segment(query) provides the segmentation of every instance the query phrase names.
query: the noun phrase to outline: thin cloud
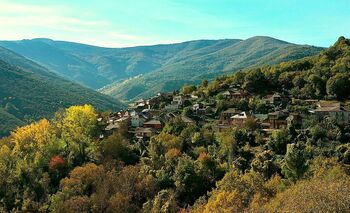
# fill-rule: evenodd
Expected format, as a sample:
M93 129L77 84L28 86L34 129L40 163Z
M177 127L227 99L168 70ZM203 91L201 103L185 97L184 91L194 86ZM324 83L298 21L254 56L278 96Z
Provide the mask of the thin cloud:
M117 32L113 30L113 25L109 21L103 20L97 20L85 19L74 17L76 14L72 9L61 5L33 5L4 1L6 2L1 2L0 13L0 30L2 39L7 39L11 40L13 39L43 37L58 37L51 34L55 32L63 37L63 35L71 33L81 33L80 37L84 40L93 42L93 44L106 46L108 44L112 44L120 46L124 43L129 43L129 40L139 40L137 39L146 40L138 36L130 35ZM92 39L91 37L103 39L102 42L97 39ZM25 32L25 36L19 36ZM87 35L89 35L87 39L84 39ZM69 40L75 40L73 39L68 39Z

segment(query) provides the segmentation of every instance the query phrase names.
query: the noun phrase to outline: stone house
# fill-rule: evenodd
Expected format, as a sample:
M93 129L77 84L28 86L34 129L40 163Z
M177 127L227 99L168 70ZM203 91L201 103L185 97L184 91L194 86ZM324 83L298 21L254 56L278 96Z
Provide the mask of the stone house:
M327 117L328 117L336 121L337 124L342 125L349 124L350 114L349 110L345 109L340 102L319 102L316 109L309 111L314 114L320 119L324 119Z

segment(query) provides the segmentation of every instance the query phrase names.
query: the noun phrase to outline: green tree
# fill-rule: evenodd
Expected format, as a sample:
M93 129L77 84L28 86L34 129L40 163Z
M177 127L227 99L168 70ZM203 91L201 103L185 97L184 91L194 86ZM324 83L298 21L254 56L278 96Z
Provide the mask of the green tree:
M339 73L334 76L330 78L327 82L327 94L341 100L345 99L350 96L349 95L350 83L349 76L348 74L340 73Z
M287 145L288 144L292 142L292 137L287 129L283 129L273 132L267 144L268 148L273 151L277 154L284 154L286 153Z
M198 197L204 194L207 190L207 184L203 180L197 173L195 163L189 156L184 156L180 158L178 163L175 169L174 178L176 188L176 192L178 196L179 200L182 205L188 204L192 204Z
M253 69L255 70L250 70L245 76L243 87L243 88L249 92L256 93L261 93L265 91L265 90L269 88L268 79L267 81L266 77L263 72L259 69Z
M302 177L307 170L308 166L305 154L304 152L298 144L288 144L286 154L284 158L284 163L282 167L282 173L289 179L295 182L296 181Z

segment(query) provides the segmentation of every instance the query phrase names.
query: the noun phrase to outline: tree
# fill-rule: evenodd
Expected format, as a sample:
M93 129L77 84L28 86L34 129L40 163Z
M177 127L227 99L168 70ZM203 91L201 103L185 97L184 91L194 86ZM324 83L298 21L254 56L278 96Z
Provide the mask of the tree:
M120 193L115 193L109 200L109 204L107 210L107 212L114 213L118 213L133 212L137 211L137 207L131 202L131 197L129 196L125 196L124 194Z
M24 157L30 158L34 160L34 156L37 154L44 155L44 147L51 143L55 141L55 136L54 131L51 125L48 120L44 119L35 123L22 127L16 129L11 135L15 144L13 150L15 154L23 158Z
M196 169L195 162L188 156L184 156L180 158L178 163L175 169L174 177L173 178L175 182L176 189L176 193L178 196L179 200L182 205L188 204L192 204L197 198L205 193L207 189L205 183L201 177L196 173Z
M328 167L325 171L325 175L320 177L316 176L308 180L299 181L286 190L280 193L267 204L267 205L260 207L261 212L337 212L350 212L350 199L348 195L350 192L350 178L344 171L340 171L334 167Z
M194 91L196 90L196 86L192 85L184 85L181 90L182 93L185 94L190 94Z
M245 76L243 87L243 88L249 92L256 93L261 93L265 91L269 87L268 82L265 75L264 75L260 69L253 69L255 70L250 70Z
M158 193L155 197L155 198L147 202L143 205L143 212L156 213L168 213L177 212L178 208L176 199L174 191L170 190L162 190L158 192Z
M69 161L75 165L79 165L88 160L89 152L93 151L89 149L93 141L95 135L96 137L97 123L97 115L93 107L89 105L85 105L83 106L73 106L65 110L63 119L59 126L62 132L62 136L66 143L66 149L69 154Z
M244 126L247 130L252 131L256 130L258 126L256 119L252 117L248 117L244 122Z
M288 144L286 154L284 158L284 163L282 167L282 173L289 179L295 182L296 181L303 176L303 174L307 171L308 167L308 166L304 152L299 145L295 144Z
M341 100L345 99L350 96L349 95L350 84L349 75L347 74L341 73L339 73L334 76L330 78L327 82L327 93L328 95L336 97L336 98Z
M247 208L252 201L256 194L260 194L261 197L269 197L269 191L264 185L264 180L259 174L252 172L245 173L244 175L239 175L238 171L233 171L226 173L223 179L217 182L217 188L211 192L211 196L209 198L204 212L238 212L243 211L244 213L244 208Z
M287 144L291 143L291 136L288 131L287 129L283 129L281 130L280 130L273 132L267 144L269 149L273 151L277 154L286 154Z
M326 83L324 79L319 75L315 74L311 74L308 78L308 82L310 82L312 86L315 91L316 96L321 97L323 97L326 93Z
M116 132L115 132L105 140L101 141L101 153L104 159L112 159L125 162L125 163L130 164L134 163L137 161L137 157L132 151L126 138L123 137L120 133Z
M201 85L201 87L207 87L208 85L208 80L202 80Z
M224 131L224 132L217 134L220 145L220 155L225 158L227 159L228 164L228 168L230 168L232 166L234 157L238 152L239 147L236 140L235 139L230 131Z
M261 174L266 180L273 176L278 170L278 168L276 164L275 165L273 157L273 152L269 150L268 150L266 151L265 151L256 155L251 164L252 170Z

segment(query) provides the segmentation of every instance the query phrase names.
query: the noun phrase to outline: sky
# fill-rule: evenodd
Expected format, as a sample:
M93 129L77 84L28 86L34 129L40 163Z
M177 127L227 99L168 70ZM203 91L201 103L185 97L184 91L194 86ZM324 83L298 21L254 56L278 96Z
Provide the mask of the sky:
M125 47L166 43L174 43L191 40L206 39L223 39L227 38L244 39L255 36L269 36L294 43L327 47L333 44L339 36L350 37L350 0L62 0L58 1L44 0L0 0L0 40L14 40L38 38L50 38L56 40L63 40L108 47Z

